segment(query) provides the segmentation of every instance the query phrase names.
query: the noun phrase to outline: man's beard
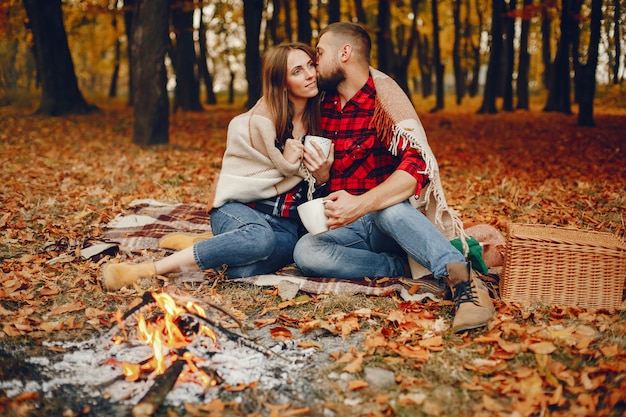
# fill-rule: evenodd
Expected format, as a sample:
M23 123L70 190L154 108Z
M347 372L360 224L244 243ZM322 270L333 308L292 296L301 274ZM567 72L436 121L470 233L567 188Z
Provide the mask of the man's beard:
M320 76L318 79L318 88L322 91L332 91L336 90L339 84L346 79L345 74L341 68L337 68L329 75L324 77Z

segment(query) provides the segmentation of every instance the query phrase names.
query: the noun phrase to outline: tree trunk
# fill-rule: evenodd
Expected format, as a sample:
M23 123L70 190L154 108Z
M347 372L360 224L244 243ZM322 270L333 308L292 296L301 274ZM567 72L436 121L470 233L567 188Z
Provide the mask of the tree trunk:
M341 3L340 0L329 0L328 3L327 7L328 19L328 24L335 22L339 22L341 17L340 6Z
M378 14L377 23L378 29L376 38L378 46L377 47L378 54L377 61L377 66L380 71L387 74L391 74L392 69L393 51L393 47L391 37L391 17L390 4L389 0L381 0L378 5Z
M75 113L82 114L97 109L85 101L79 89L77 80L64 26L61 4L61 0L24 0L24 5L31 27L34 41L36 62L41 79L42 92L41 103L36 113L52 116Z
M134 116L133 143L141 145L167 144L169 140L169 103L166 88L165 51L168 44L168 0L136 0L132 34L130 46L132 50L133 62L132 81L134 88L133 100Z
M502 19L505 9L504 0L492 0L492 34L491 49L486 78L483 101L481 108L479 109L479 113L488 113L493 114L497 113L496 102L497 90L501 80L501 68L503 44L502 33Z
M468 28L467 41L472 54L473 62L471 73L471 81L468 87L468 93L470 97L475 97L478 93L480 79L479 78L481 65L480 38L475 44L472 38L469 29L469 17L466 24ZM478 23L477 28L478 26L479 37L483 26L483 13L477 2L475 2L476 8L476 12ZM469 11L469 4L468 9Z
M436 87L436 103L433 111L444 109L444 66L441 61L441 53L439 35L440 37L438 6L438 0L431 0L433 31L433 63L435 71Z
M286 34L286 40L290 42L293 40L293 28L291 16L291 11L290 13L291 7L290 0L276 0L283 2L283 8L285 17L285 21L284 25Z
M614 35L613 37L615 45L615 57L613 65L613 79L613 84L619 84L621 79L620 74L620 70L622 61L621 42L621 9L620 0L613 0L614 11L613 20L613 25Z
M179 107L184 111L202 111L203 108L200 102L199 83L196 73L196 64L197 60L194 43L193 34L193 18L194 10L193 3L177 0L172 6L172 15L171 17L176 36L174 69L176 74L175 102L174 113Z
M112 25L114 33L116 34L114 48L114 67L113 72L111 78L111 82L108 94L109 98L113 98L117 96L117 89L121 56L121 42L117 33L117 17L113 14L112 21Z
M125 31L128 42L127 51L127 58L129 71L128 88L128 104L132 106L134 99L133 77L134 66L133 64L132 49L130 45L132 38L132 31L133 19L135 7L135 0L124 0L124 15Z
M517 6L517 0L509 0L504 19L505 25L505 38L506 40L504 52L504 73L503 84L503 111L513 111L513 86L514 54L515 20L514 14Z
M561 27L561 35L558 45L555 60L552 66L550 86L547 103L543 110L547 112L553 111L571 114L571 100L570 96L571 92L570 59L571 55L570 52L572 41L572 25L577 25L572 12L575 6L575 0L563 0L560 29Z
M297 12L297 19L298 23L297 28L298 37L297 40L306 44L310 46L312 38L311 23L310 4L310 0L296 0Z
M243 7L246 36L246 54L245 58L246 76L248 83L248 99L246 105L247 108L251 108L258 100L261 96L262 92L261 75L261 55L259 50L260 34L260 28L262 20L264 8L264 0L246 0Z
M273 10L271 18L267 23L267 30L271 39L273 44L276 45L280 44L284 40L279 35L278 28L280 23L280 19L282 0L273 0Z
M530 9L533 5L533 0L524 0L523 4L522 21L521 28L519 54L518 75L517 84L517 109L529 110L529 81L530 55L528 51L528 42L530 27Z
M462 31L460 13L462 0L455 0L453 4L454 37L453 42L453 63L455 83L456 103L460 105L465 94L465 75L461 60L461 35Z
M433 89L432 80L432 69L430 55L430 43L426 34L421 36L418 34L416 41L416 46L421 78L421 82L422 96L425 98L429 97L432 93Z
M366 24L367 22L367 17L365 11L363 7L362 0L354 0L354 4L356 17L358 22L362 24ZM615 0L618 1L620 0Z
M582 86L579 104L579 112L577 125L581 126L595 126L593 115L593 103L595 94L596 78L596 69L597 67L602 15L602 0L592 0L591 9L590 34L588 55L586 64L581 67L582 73L580 79Z
M542 47L542 61L544 69L542 76L544 88L550 89L550 83L552 79L552 72L553 64L552 66L551 33L552 19L550 10L548 9L548 5L542 3L541 37Z
M579 103L582 85L579 79L581 75L581 55L580 57L581 49L580 47L581 43L580 30L581 22L579 22L581 14L582 4L584 0L574 0L574 4L572 12L573 20L570 27L571 31L571 45L570 49L572 66L574 71L574 102Z
M214 90L213 78L208 68L207 61L207 52L206 27L204 23L202 11L201 13L199 31L199 53L197 67L198 65L199 76L204 82L206 94L205 103L210 105L217 104L217 99Z

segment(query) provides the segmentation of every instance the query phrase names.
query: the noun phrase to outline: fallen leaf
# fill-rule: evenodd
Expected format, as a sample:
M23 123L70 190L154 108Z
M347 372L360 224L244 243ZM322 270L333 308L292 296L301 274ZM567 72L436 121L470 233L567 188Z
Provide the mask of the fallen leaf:
M81 301L77 300L72 303L70 303L57 307L50 311L49 315L58 315L70 312L74 312L79 311L85 308L85 304Z
M348 389L352 391L359 390L368 387L369 385L366 381L362 380L350 380L348 384Z

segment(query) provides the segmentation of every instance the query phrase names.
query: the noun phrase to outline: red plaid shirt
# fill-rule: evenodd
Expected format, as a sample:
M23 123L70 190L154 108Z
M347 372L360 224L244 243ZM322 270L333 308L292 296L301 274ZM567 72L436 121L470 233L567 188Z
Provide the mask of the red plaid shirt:
M422 173L426 165L420 154L414 148L408 147L403 151L400 143L398 155L393 156L383 141L377 136L376 129L370 125L375 110L376 92L371 76L367 82L346 104L342 109L338 93L327 94L321 104L321 122L324 136L332 139L335 145L335 159L327 186L330 192L343 189L352 194L358 195L362 194L383 182L396 170L406 171L417 180L415 195L419 196L423 188L428 182L428 176Z

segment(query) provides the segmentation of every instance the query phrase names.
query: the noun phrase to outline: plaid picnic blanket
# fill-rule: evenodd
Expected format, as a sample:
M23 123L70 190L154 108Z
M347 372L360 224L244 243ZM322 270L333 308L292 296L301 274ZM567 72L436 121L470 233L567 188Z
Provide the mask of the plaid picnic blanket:
M117 244L120 250L130 254L144 254L148 251L155 257L168 255L172 252L158 247L158 240L171 232L206 233L211 231L209 216L205 206L201 204L169 204L153 200L147 199L132 202L126 212L118 215L104 227L104 239L109 244ZM430 276L417 279L398 277L387 277L375 279L365 278L349 280L332 278L304 277L295 265L290 265L273 274L266 274L248 278L231 279L232 282L246 283L263 286L277 286L283 298L289 298L298 291L314 294L323 294L338 293L382 296L397 294L406 300L420 300L428 298L438 301L443 298L445 290ZM198 281L210 278L210 274L202 273L181 273L179 279L183 281Z

